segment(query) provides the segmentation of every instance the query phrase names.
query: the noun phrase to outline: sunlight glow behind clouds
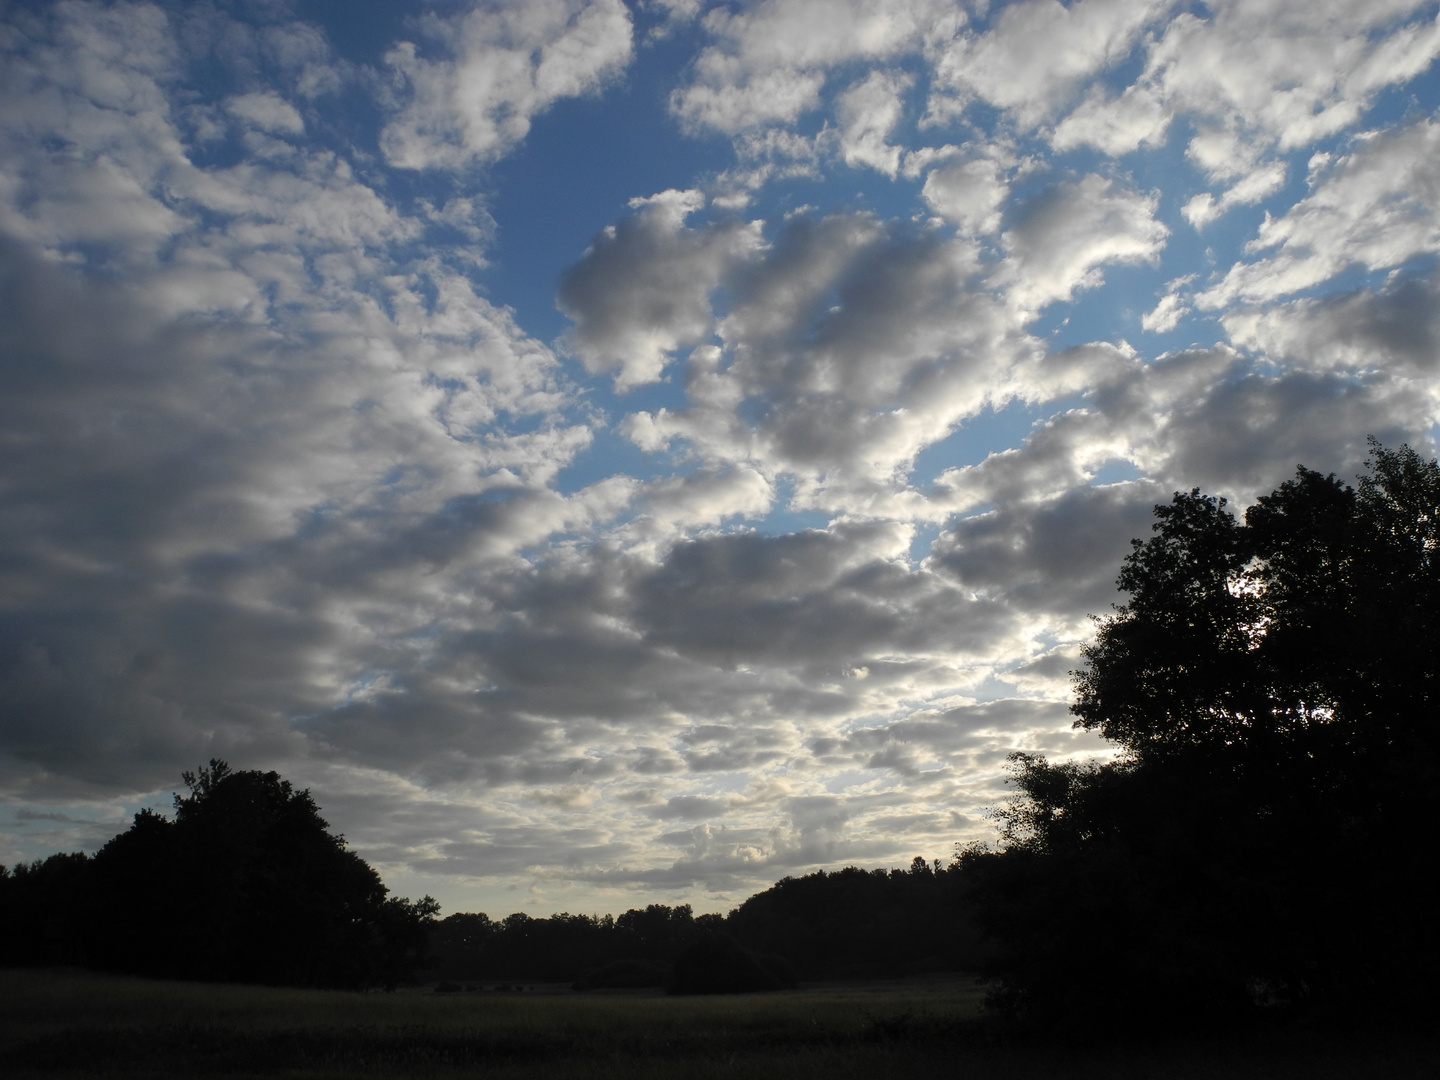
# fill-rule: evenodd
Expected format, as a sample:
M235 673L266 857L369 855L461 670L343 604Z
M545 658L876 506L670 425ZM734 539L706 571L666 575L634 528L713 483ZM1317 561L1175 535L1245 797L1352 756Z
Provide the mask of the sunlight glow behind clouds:
M1304 465L1354 476L1369 434L1435 454L1437 342L1437 3L1167 3L1148 0L674 3L603 0L413 4L384 27L326 24L315 6L73 2L4 8L0 71L0 810L5 860L98 843L138 805L165 806L181 771L216 755L311 785L328 818L404 893L434 892L450 910L613 910L659 900L721 910L787 872L938 857L986 831L1009 749L1084 756L1105 747L1068 726L1066 675L1153 503L1196 485L1243 504ZM528 185L576 193L611 162L563 152L580 131L641 176L591 235L575 235L538 295L507 270L556 205L500 197ZM570 321L552 341L520 315L553 305ZM680 148L712 150L716 166L679 171Z

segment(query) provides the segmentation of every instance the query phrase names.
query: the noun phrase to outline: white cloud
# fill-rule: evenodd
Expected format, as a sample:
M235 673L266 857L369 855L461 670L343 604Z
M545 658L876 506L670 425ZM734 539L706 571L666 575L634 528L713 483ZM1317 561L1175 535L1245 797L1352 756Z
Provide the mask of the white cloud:
M1005 157L981 153L977 156L965 156L937 167L928 173L922 191L922 196L931 209L959 227L964 233L983 234L998 232L1001 220L1001 209L1009 193L1006 175L1008 162Z
M1169 230L1156 218L1157 198L1128 188L1115 181L1092 174L1075 181L1058 182L1022 208L1002 239L1014 261L1012 293L1020 307L1033 311L1055 300L1069 300L1076 290L1096 287L1103 279L1101 268L1107 262L1147 262L1155 259L1163 247Z
M718 6L707 12L702 25L715 43L706 47L696 59L693 82L673 92L670 106L686 125L734 133L773 123L789 124L820 104L820 95L829 67L855 60L884 60L919 47L927 37L947 35L962 19L947 0L765 0L737 12Z
M262 131L282 135L298 135L304 133L304 122L294 106L272 91L233 96L224 103L227 111L233 116Z
M596 92L626 67L632 52L630 15L622 0L529 0L479 6L452 18L430 15L423 25L434 48L450 54L446 59L428 60L413 42L401 42L385 56L399 82L402 105L381 133L381 146L389 162L402 168L455 168L500 157L528 133L532 118L559 99Z
M594 489L567 500L535 493L591 436L550 416L563 399L556 358L436 257L408 266L391 258L424 229L354 177L345 161L317 147L210 169L194 165L165 93L176 45L165 17L150 7L124 13L78 3L54 11L60 31L6 62L26 80L8 88L0 128L6 150L0 214L3 223L5 427L14 441L6 466L6 522L3 539L26 589L8 592L9 614L31 626L27 642L0 641L13 790L44 777L59 752L91 783L131 788L158 782L213 754L289 760L304 751L287 718L326 704L387 650L386 637L426 623L446 601L430 593L437 570L510 557L517 547L623 506L624 494ZM291 125L278 97L230 97L230 109L250 121ZM493 426L502 411L540 421L533 431L513 435ZM56 602L84 614L69 626L44 614ZM486 503L486 490L517 495ZM21 356L31 373L16 383Z
M923 500L904 483L915 454L998 396L1016 394L1029 377L1017 375L1035 347L1019 330L1018 317L979 282L984 273L974 244L896 225L883 226L867 214L793 218L728 284L729 310L716 327L722 345L695 349L690 356L686 384L689 408L633 416L625 429L638 444L653 450L681 440L704 461L750 463L767 475L794 475L793 505L838 513L924 515ZM1042 385L1048 374L1022 391Z
M853 166L869 166L895 179L900 163L900 148L887 144L886 139L900 119L903 105L901 95L911 82L908 77L874 70L865 79L854 84L838 97L837 112L840 128L840 153L846 163Z
M1178 293L1170 292L1161 298L1153 309L1141 317L1142 330L1153 333L1165 333L1174 329L1182 318L1191 310Z
M1100 86L1093 88L1081 103L1054 128L1050 141L1055 150L1064 151L1085 145L1092 146L1109 156L1120 156L1141 146L1158 144L1166 134L1171 117L1156 93L1148 86L1139 83L1128 86L1119 96L1112 97Z
M1411 79L1424 70L1440 50L1440 26L1427 17L1428 0L1388 0L1382 4L1337 0L1298 7L1276 0L1219 0L1201 14L1181 10L1162 27L1156 18L1172 5L1130 5L1128 18L1112 15L1116 27L1148 24L1156 35L1146 47L1146 66L1137 81L1116 95L1096 87L1053 131L1053 144L1060 150L1086 143L1114 156L1159 139L1175 116L1188 116L1198 129L1190 141L1189 156L1216 181L1245 177L1270 153L1302 146L1353 127L1382 88ZM1008 93L991 91L987 99L1038 115L1045 95L1023 92L1026 82L1000 79L999 85L1017 87ZM1053 87L1060 79L1059 69L1035 82L1040 87ZM1062 22L1056 4L1045 7L1052 22ZM1236 195L1229 203L1255 201Z
M1397 21L1418 14L1430 5L1412 0L1371 3L1333 2L1307 6L1303 11L1275 0L1260 3L1232 1L1216 5L1213 20L1182 13L1170 25L1149 59L1146 79L1155 81L1163 97L1174 107L1209 119L1192 143L1192 153L1209 173L1222 178L1246 172L1256 144L1272 142L1285 151L1354 125L1374 92L1422 72L1440 49L1440 27L1420 21L1396 28Z
M1353 152L1335 161L1312 194L1295 204L1280 218L1266 218L1249 250L1277 249L1273 255L1233 266L1219 283L1195 297L1197 306L1210 310L1236 301L1268 301L1321 284L1350 265L1375 269L1397 266L1413 256L1440 250L1440 176L1432 166L1440 153L1440 125L1424 119L1401 128L1361 138Z
M1205 192L1192 197L1181 209L1182 215L1197 231L1222 215L1233 206L1251 204L1261 201L1281 188L1285 179L1285 166L1277 161L1267 165L1254 167L1249 173L1243 176L1217 200L1211 193Z
M1083 79L1125 60L1143 28L1170 5L1166 0L1085 0L1066 6L1055 0L1025 0L1005 6L985 32L964 32L941 50L935 61L936 96L932 97L931 112L942 117L957 108L946 96L957 95L961 106L972 96L1013 112L1022 126L1034 125L1068 102Z

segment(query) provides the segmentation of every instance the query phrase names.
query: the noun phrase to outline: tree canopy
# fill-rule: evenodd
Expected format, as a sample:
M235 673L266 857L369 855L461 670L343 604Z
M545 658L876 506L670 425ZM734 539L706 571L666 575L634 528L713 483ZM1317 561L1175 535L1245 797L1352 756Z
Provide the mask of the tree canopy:
M960 861L978 875L982 920L1010 948L999 966L1011 1004L1058 1014L1088 999L1123 1015L1193 1015L1380 993L1430 997L1437 947L1430 906L1416 885L1434 871L1439 773L1434 742L1440 601L1440 469L1405 447L1391 451L1374 442L1367 472L1356 487L1304 468L1237 519L1222 500L1192 490L1157 508L1153 537L1135 542L1117 580L1129 601L1101 620L1076 679L1075 724L1106 736L1119 752L1109 763L1053 763L1021 754L1014 758L1017 798L999 813L1003 850L970 849Z
M393 986L423 960L426 926L439 908L428 896L417 902L391 897L377 873L330 830L308 790L297 791L275 772L233 771L224 761L212 760L207 767L182 775L189 794L175 796L173 821L148 808L137 813L129 830L116 836L91 859L79 854L55 857L8 875L4 897L10 938L4 946L6 962L69 962L132 973L213 980L339 987ZM44 926L42 936L25 933Z

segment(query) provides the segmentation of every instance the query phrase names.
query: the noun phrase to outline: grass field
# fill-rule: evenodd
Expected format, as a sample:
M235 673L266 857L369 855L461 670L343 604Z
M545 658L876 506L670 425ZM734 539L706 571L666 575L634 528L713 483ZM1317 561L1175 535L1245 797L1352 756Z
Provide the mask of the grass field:
M68 971L0 971L0 1074L9 1077L280 1077L313 1080L336 1077L618 1078L751 1078L972 1077L978 1080L1194 1078L1430 1078L1440 1074L1436 1042L1419 1036L1294 1030L1258 1037L1120 1044L1100 1037L1082 1047L1017 1044L978 1022L982 992L974 982L957 978L821 987L761 995L683 998L641 993L593 995L554 992L438 994L420 990L367 994L157 982Z

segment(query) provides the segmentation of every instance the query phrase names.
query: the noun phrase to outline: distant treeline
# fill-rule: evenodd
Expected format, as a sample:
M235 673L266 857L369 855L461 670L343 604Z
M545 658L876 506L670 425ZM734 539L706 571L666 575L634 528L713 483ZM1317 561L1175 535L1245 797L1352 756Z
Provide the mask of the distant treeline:
M977 969L988 955L967 905L961 871L916 857L908 869L847 869L784 879L723 916L659 904L604 916L561 913L544 919L517 912L495 922L485 914L459 913L437 921L438 903L390 897L378 874L330 831L308 791L297 791L275 772L233 771L222 761L183 776L190 794L176 797L173 820L147 808L94 856L70 852L0 870L0 966L71 965L148 976L288 985L365 988L418 980L445 982L573 982L583 987L667 985L680 992L775 988L802 979L883 976L930 970Z
M537 919L520 912L495 921L484 914L456 913L436 923L431 930L427 977L450 981L576 981L608 971L619 980L658 984L680 956L706 939L723 936L757 956L778 958L801 979L885 976L927 970L976 969L987 955L964 901L965 890L960 871L916 857L908 870L866 870L851 868L784 879L725 915L693 915L691 907L654 904L615 916L561 914Z

